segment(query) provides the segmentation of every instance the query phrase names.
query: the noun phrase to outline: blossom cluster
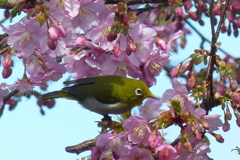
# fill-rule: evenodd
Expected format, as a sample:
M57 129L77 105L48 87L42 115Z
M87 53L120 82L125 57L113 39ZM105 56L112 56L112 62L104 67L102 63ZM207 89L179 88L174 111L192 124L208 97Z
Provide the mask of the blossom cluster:
M73 0L60 1L56 0L46 1L42 6L38 4L32 9L24 9L27 15L22 21L6 27L1 24L3 30L8 36L2 39L1 42L10 46L11 50L4 53L2 61L3 67L2 77L6 79L12 75L11 60L14 55L23 60L24 64L23 78L17 80L15 84L8 84L4 85L11 91L16 89L24 93L29 90L33 90L37 86L44 88L48 87L48 82L54 82L59 80L67 72L72 74L73 78L81 78L99 75L111 75L130 76L144 81L149 87L156 84L156 78L161 72L164 66L170 62L169 58L172 47L172 43L179 37L185 33L180 30L175 33L166 34L164 39L161 33L165 30L154 27L154 23L143 23L143 15L137 18L128 12L124 4L112 5L105 5L103 0L94 1L88 0L83 1ZM0 97L5 96L5 94L1 94Z
M218 134L212 133L222 127L222 121L219 119L220 115L207 115L205 110L194 106L194 101L187 95L189 94L184 84L175 77L172 82L174 88L168 90L163 93L162 100L148 99L145 104L140 110L141 113L131 116L123 122L122 129L118 129L114 130L110 133L102 133L96 137L96 145L92 149L91 159L94 160L102 159L129 160L153 160L157 157L162 160L182 160L203 159L207 160L208 158L206 153L210 153L210 149L208 145L203 139L204 129L212 135L221 143L225 140ZM178 125L181 129L177 143L168 144L164 137L165 137L163 129L171 125ZM166 111L158 108L163 104L162 103L168 106L171 109ZM179 102L179 106L177 106L171 101Z

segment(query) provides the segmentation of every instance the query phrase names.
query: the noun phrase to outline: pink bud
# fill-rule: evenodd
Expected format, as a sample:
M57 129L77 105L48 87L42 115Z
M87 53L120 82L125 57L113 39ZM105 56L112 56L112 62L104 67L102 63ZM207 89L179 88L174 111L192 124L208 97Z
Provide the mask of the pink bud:
M137 46L135 42L131 39L129 39L128 45L131 52L136 52L137 48Z
M178 16L183 16L183 11L181 7L179 6L177 6L175 10L175 12L176 12Z
M202 125L205 129L209 129L209 124L206 120L202 119L199 120Z
M8 68L3 68L2 73L2 77L5 79L9 78L11 76L12 72L12 68L10 67Z
M232 116L231 112L230 111L228 106L226 107L226 111L225 115L227 119L227 120L231 120Z
M3 58L2 63L3 67L5 68L9 68L11 65L12 61L9 55L7 55Z
M192 144L188 141L187 140L186 145L188 150L191 154L193 152L193 148Z
M9 104L9 109L11 112L14 108L15 110L16 104L17 106L17 101L13 99L10 99L6 101L6 104Z
M173 78L179 77L180 73L181 65L182 67L182 62L180 63L174 68L172 70L170 74L172 79Z
M237 86L235 82L230 75L228 76L230 84L230 89L232 92L236 91Z
M110 42L114 41L117 37L117 33L113 31L110 31L107 36L107 40Z
M57 46L58 42L53 40L49 37L48 38L47 44L48 46L51 50L55 50Z
M231 3L231 7L232 5L233 9L238 11L239 9L240 11L240 4L239 0L232 0Z
M157 130L153 130L150 135L149 139L149 143L150 147L154 148L158 146L160 142L160 136L158 131Z
M227 90L227 88L224 83L224 79L221 77L220 83L217 88L217 92L221 95L223 96L223 94L224 96Z
M194 12L188 11L189 16L192 20L197 21L198 19L198 14L197 16L196 12Z
M196 85L197 83L195 74L192 70L192 72L189 72L188 75L188 81L187 79L188 83L189 89L193 89Z
M67 29L60 23L57 24L59 25L54 26L60 30L58 31L60 36L64 38L67 36Z
M230 23L234 23L235 15L233 12L229 11L227 13L227 17Z
M193 5L192 4L191 0L185 0L187 1L183 2L183 4L186 10L190 10Z
M124 22L128 22L129 21L129 17L128 14L124 14L123 16L123 20Z
M207 7L204 1L202 0L197 0L198 6L201 11L202 12L206 12L207 11Z
M239 29L240 27L240 17L238 17L236 23L236 25Z
M121 55L120 45L119 41L114 48L114 54L117 58L118 57Z
M182 147L183 144L180 142L179 142L176 149L177 150L177 154L180 155L182 153L182 149L183 145Z
M215 134L215 137L218 142L223 143L224 143L224 138L219 134Z
M222 130L225 132L229 131L230 129L230 123L229 125L228 121L224 121L226 122L223 124Z
M52 28L51 26L48 30L48 34L50 38L54 41L56 41L60 39L61 37L60 33L62 32L56 27L54 25Z
M220 15L221 13L222 4L220 0L219 0L215 6L213 7L213 11L215 15Z
M194 136L196 140L201 140L202 138L202 134L196 129L194 133Z
M4 12L4 16L6 20L7 19L10 17L10 13L8 9L7 8Z
M185 73L188 69L188 71L192 71L192 67L193 63L192 61L188 61L186 64L181 67L181 73Z

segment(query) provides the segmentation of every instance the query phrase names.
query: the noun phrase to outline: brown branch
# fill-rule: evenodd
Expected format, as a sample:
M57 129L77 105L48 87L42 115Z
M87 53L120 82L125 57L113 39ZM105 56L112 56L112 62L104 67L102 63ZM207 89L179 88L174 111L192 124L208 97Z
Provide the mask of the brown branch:
M212 37L211 48L209 61L207 71L207 77L206 79L209 84L207 90L207 97L203 100L204 108L208 114L209 111L212 107L212 105L214 101L213 84L213 75L215 60L215 55L217 51L216 43L219 36L220 29L223 23L224 18L225 16L226 10L228 6L230 0L227 0L226 3L225 7L221 15L219 23L217 29L216 33L215 34L214 25L214 20L215 16L213 12L213 8L214 0L211 0L209 11L210 13L210 18Z
M105 0L105 4L118 4L119 2L126 3L128 5L140 4L151 3L158 3L167 4L168 2L168 0Z
M21 2L21 3L25 3L23 7L24 8L32 8L34 7L31 2L31 0L29 0L26 4L24 1L26 0L6 0L8 1L4 4L0 5L0 8L5 9L11 9L13 8ZM46 1L48 0L36 0L37 3L42 4Z
M67 146L65 149L66 151L70 153L74 153L79 154L85 151L89 150L96 145L96 140L94 139L90 139L92 140L87 140L83 142L73 146Z
M4 105L8 99L9 100L12 96L16 95L19 91L20 90L14 89L14 90L10 92L2 98L4 98Z
M209 43L210 43L212 42L208 39L203 35L201 35L203 34L199 32L187 19L184 19L187 24L200 36L203 42L206 41ZM220 48L217 49L219 50L229 57L236 61L238 59L232 56L232 55L228 53L224 50Z

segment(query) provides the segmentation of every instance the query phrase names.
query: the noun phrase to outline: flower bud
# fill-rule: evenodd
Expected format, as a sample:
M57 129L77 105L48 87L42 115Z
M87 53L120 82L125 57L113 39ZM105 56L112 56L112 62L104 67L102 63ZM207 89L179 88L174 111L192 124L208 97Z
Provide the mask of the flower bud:
M114 41L117 37L117 33L113 31L110 31L107 36L107 40L110 42Z
M114 54L117 58L118 57L121 55L120 45L119 41L114 48Z
M206 12L207 11L207 7L204 1L202 0L197 0L198 6L201 12Z
M188 61L186 64L181 67L181 73L185 73L188 69L188 71L192 71L192 66L193 62L192 61Z
M55 50L57 46L58 42L53 40L49 37L48 38L47 44L48 46L51 50Z
M188 11L189 16L192 20L197 21L198 19L198 14L197 16L196 12L194 12Z
M181 142L179 142L176 149L177 150L177 154L180 155L182 153L182 149L183 145Z
M230 75L228 76L230 84L230 89L232 92L236 91L237 86L235 82Z
M228 11L227 14L228 21L231 23L234 23L235 15L232 11Z
M135 42L131 39L129 39L128 45L131 52L136 52L137 48L137 46Z
M189 72L188 75L188 81L187 79L188 83L189 89L193 89L196 85L197 84L196 79L196 77L193 71L191 72Z
M238 17L236 23L236 25L239 29L240 27L240 17Z
M61 35L61 30L56 27L57 26L53 26L48 29L48 34L51 39L51 40L55 41L59 40L62 36Z
M17 106L17 101L13 99L10 99L6 101L6 104L9 104L9 109L11 112L14 108L15 110L16 104Z
M232 97L232 101L236 103L236 105L240 103L240 93L236 91L234 91L233 93L232 91L231 99Z
M8 19L10 16L10 11L7 9L5 9L4 14L5 19Z
M220 134L216 134L216 136L215 137L218 142L223 143L224 143L224 139Z
M65 38L67 35L67 29L59 22L57 23L59 24L54 27L58 29L59 36Z
M5 68L9 68L11 65L12 61L9 55L7 55L3 58L2 63L3 67Z
M11 76L12 72L12 68L10 67L8 68L3 68L2 73L2 77L5 79L9 78Z
M218 1L216 4L216 5L213 6L213 13L216 15L220 15L221 14L222 2L219 0Z
M223 143L224 143L224 139L220 134L210 133L211 135L215 137L218 142Z
M226 120L224 124L223 125L222 129L225 133L226 132L230 130L230 125L227 120Z
M231 112L230 111L228 106L226 107L226 111L225 115L227 119L227 120L231 120L232 116Z
M196 140L201 140L202 138L202 134L196 129L194 133L194 136Z
M221 76L220 83L217 88L217 92L221 95L223 96L223 94L224 96L227 90L227 87L225 85L223 76L222 78Z
M204 128L205 129L209 129L209 125L210 126L208 122L204 119L201 119L199 120L202 125Z
M158 131L157 130L153 130L150 135L149 139L149 143L150 147L154 148L158 146L160 142L160 137L158 136L160 136Z
M185 10L190 10L193 5L192 4L191 0L185 0L187 1L183 2L183 4L185 8Z
M175 10L176 14L179 16L183 16L183 11L181 7L179 6L177 6Z
M172 70L170 74L172 79L173 78L179 77L180 73L181 65L182 67L182 62L180 63L174 68Z
M186 147L191 154L193 152L193 148L192 144L188 141L186 143Z

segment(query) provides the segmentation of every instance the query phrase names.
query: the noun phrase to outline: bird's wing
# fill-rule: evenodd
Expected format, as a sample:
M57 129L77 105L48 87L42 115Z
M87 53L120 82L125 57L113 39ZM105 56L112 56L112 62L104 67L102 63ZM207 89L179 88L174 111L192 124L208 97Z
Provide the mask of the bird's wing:
M68 84L76 84L83 85L92 84L96 82L97 82L97 77L91 77L87 78L83 78L75 80L68 81L64 82L63 83L67 85Z

